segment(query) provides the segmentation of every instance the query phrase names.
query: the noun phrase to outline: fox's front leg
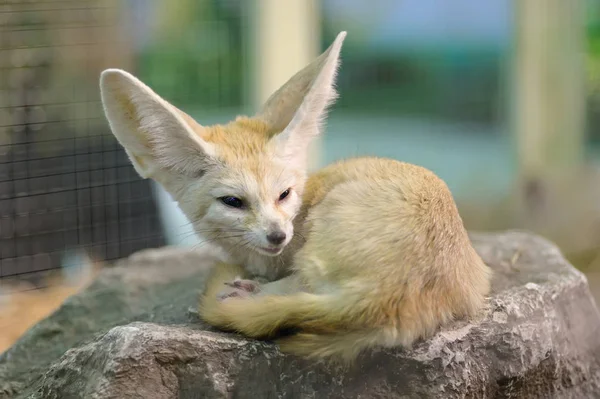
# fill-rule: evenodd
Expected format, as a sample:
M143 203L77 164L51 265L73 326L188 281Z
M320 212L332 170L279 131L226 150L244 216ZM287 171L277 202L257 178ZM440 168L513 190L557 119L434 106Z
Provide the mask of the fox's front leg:
M228 288L228 284L245 277L246 273L242 266L234 264L218 262L212 269L206 281L204 291L200 299L199 309L200 315L203 319L204 314L207 314L208 310L216 307L221 299L225 298L225 294L233 292L235 288Z
M219 262L212 269L206 281L204 291L200 297L199 308L199 314L201 318L210 324L217 327L225 327L227 318L220 310L220 304L225 300L232 298L237 298L246 297L262 291L262 287L266 285L267 281L263 279L249 280L247 273L241 265Z
M231 315L227 310L227 304L231 301L245 301L254 296L273 295L287 295L303 291L304 287L297 275L293 274L289 276L273 282L263 283L261 281L244 279L244 270L238 266L227 264L217 264L213 270L207 282L205 290L200 300L199 309L199 315L206 322L215 327L223 328L227 330L236 329L232 323Z
M249 277L241 265L226 263L216 263L212 269L206 281L204 291L200 297L199 306L199 314L200 318L212 326L221 328L228 329L228 315L223 312L221 305L225 299L243 295L243 288L232 287L233 282L240 281L247 281L243 278Z
M252 280L243 278L238 275L234 280L224 283L230 289L226 289L217 294L217 299L220 301L230 298L242 298L250 296L275 295L290 295L302 291L306 291L297 274L292 274L288 276L275 281L269 281L260 277L256 277Z
M261 279L252 280L239 278L239 277L225 284L233 289L228 296L226 291L218 298L221 300L234 297L260 296L269 295L290 295L305 290L305 289L296 273L272 282Z

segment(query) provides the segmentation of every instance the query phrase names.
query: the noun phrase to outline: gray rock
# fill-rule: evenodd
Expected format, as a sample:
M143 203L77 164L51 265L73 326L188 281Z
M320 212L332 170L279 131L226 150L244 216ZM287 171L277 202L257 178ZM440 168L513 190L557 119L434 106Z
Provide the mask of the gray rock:
M408 350L397 349L368 352L362 355L355 366L348 369L317 364L280 353L274 345L212 331L196 319L189 307L194 306L205 272L200 263L207 263L206 255L182 254L174 249L171 254L147 253L106 272L95 285L70 301L54 315L39 324L0 360L0 376L7 375L22 397L47 398L461 398L600 398L600 314L589 291L585 277L566 262L556 247L539 237L517 232L503 234L479 234L471 236L476 248L495 274L489 308L479 320L458 322ZM149 254L159 257L149 264L143 259ZM58 341L62 342L60 348L49 348ZM67 347L74 347L61 356Z

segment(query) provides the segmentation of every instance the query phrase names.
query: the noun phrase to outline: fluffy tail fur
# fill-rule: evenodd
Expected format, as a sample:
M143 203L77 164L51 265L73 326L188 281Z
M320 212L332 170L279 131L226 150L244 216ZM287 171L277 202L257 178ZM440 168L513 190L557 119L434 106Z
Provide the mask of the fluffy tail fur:
M225 283L244 276L244 270L239 266L222 263L214 268L207 281L204 293L200 301L200 315L205 322L225 330L238 332L250 337L262 339L274 339L283 352L314 359L325 359L350 363L364 349L378 344L381 340L381 331L367 327L374 324L360 316L369 314L365 298L350 294L342 295L320 295L303 292L286 295L259 295L243 298L230 298L223 301L217 301L217 295L226 288ZM285 331L291 333L284 336Z
M200 315L208 323L226 330L235 331L251 337L262 339L275 339L282 351L310 358L323 358L336 359L349 362L364 348L376 344L379 333L374 330L356 329L356 315L361 313L358 308L360 304L345 296L319 295L302 292L290 295L260 295L244 298L231 298L221 302L216 300L216 288L208 288L200 304ZM220 268L220 278L231 279L236 278L237 270L230 268ZM283 331L293 331L292 335L277 338ZM222 283L213 282L208 287L223 287Z
M309 358L318 358L339 361L346 363L350 363L358 356L361 351L370 347L378 345L380 341L380 332L375 330L366 331L330 333L321 335L317 334L300 332L294 335L276 340L283 352L289 353Z

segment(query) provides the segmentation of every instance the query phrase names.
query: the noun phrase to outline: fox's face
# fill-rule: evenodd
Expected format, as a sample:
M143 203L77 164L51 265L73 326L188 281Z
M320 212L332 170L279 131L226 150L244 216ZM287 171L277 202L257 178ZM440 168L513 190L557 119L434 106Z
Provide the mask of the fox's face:
M193 224L198 234L208 240L217 243L231 251L255 251L262 255L271 256L279 255L294 235L293 220L300 208L305 179L305 170L293 163L287 162L280 154L277 147L269 143L265 125L259 122L240 118L228 126L207 128L206 138L211 140L215 151L213 164L206 167L203 175L181 188L186 193L181 193L179 203L181 208ZM233 148L226 144L232 139L239 140ZM224 136L228 137L225 143L217 141Z
M334 84L341 46L345 36L344 32L339 34L332 46L313 62L295 75L268 99L262 110L253 118L240 117L226 125L202 127L189 116L164 100L132 75L120 70L105 70L101 77L101 93L106 115L113 133L125 149L138 173L144 178L153 178L163 186L177 202L200 236L238 254L250 251L266 256L275 256L280 254L293 237L293 220L300 208L306 173L307 151L312 138L318 135L327 109L336 97Z
M242 250L253 250L268 256L278 255L290 241L294 234L293 221L301 205L301 196L304 180L298 174L276 161L272 161L268 171L261 173L229 169L215 178L216 183L208 192L208 201L199 205L191 219L198 233L205 237L231 249Z

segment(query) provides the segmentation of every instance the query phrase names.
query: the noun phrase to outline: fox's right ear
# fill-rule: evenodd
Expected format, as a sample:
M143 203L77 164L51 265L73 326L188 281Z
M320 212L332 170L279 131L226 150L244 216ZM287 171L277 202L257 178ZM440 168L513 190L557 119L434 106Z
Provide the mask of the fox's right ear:
M161 170L170 170L187 175L197 175L203 172L215 154L215 150L211 144L204 141L193 131L190 125L195 124L199 127L193 119L160 97L144 84L128 72L116 69L108 69L102 72L100 80L101 96L105 113L113 133L127 153L137 172L144 178L149 178Z

